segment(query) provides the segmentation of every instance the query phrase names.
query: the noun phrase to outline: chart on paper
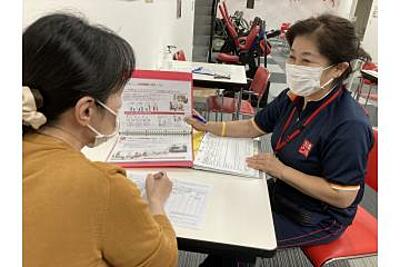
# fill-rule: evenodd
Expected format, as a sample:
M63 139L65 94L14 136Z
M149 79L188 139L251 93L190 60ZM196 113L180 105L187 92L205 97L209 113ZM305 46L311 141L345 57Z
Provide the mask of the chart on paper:
M196 156L194 163L195 168L231 174L256 178L261 178L260 172L247 166L246 162L246 158L252 156L258 152L258 147L251 138L234 138L214 136L213 134L207 133L202 140L199 151Z
M178 227L196 229L200 229L206 213L205 213L207 206L209 195L212 189L210 185L198 183L180 181L176 179L173 183L172 191L165 207L166 212L173 225ZM129 179L135 182L142 194L142 197L146 198L145 193L145 180L148 173L143 172L127 172Z

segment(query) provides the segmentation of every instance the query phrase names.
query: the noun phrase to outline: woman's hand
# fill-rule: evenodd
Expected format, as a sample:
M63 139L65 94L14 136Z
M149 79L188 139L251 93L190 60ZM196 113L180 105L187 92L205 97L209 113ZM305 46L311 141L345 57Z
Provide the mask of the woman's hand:
M185 117L184 119L186 123L190 124L193 127L197 130L200 131L207 131L206 123L201 122L193 118L189 117Z
M149 202L149 206L150 210L154 215L159 214L165 214L163 209L166 202L171 192L172 188L172 183L171 181L165 172L160 172L156 174L151 174L147 175L145 186L147 198Z
M282 179L284 170L288 167L285 165L274 155L270 153L264 153L266 154L261 154L255 155L246 159L246 163L247 163L249 167L265 172L273 177L280 179Z

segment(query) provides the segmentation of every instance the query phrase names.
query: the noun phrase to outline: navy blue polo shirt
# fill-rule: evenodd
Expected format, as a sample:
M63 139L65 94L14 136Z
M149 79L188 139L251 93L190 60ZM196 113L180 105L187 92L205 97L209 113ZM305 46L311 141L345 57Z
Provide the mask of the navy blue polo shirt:
M257 126L266 133L272 133L271 144L274 151L286 122L290 114L295 106L294 115L283 136L283 140L296 129L317 109L334 94L341 90L342 92L328 105L303 129L299 135L275 154L284 164L304 173L310 175L321 177L333 184L341 186L361 186L357 196L350 207L343 209L334 207L321 201L308 196L278 179L275 186L275 193L292 200L301 207L312 213L316 224L324 220L335 220L347 226L352 223L358 204L362 198L364 190L364 179L368 155L373 143L373 133L367 115L361 106L355 101L344 87L339 86L321 100L308 102L303 111L304 98L300 97L294 100L287 95L289 89L284 90L281 94L256 115L254 119Z

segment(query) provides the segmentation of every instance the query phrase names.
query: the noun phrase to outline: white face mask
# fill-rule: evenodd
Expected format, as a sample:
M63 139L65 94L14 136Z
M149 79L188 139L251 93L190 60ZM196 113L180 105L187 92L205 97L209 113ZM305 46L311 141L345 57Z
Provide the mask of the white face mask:
M331 65L325 68L319 67L313 67L297 65L286 63L286 71L287 83L291 91L295 94L299 96L305 97L313 94L326 86L331 83L334 79L332 78L325 83L325 84L321 86L320 81L323 71L324 71L332 67L334 65Z
M106 142L112 138L118 133L119 129L119 121L116 113L110 108L100 101L98 100L95 101L102 106L102 107L115 116L116 116L115 126L114 130L111 134L107 135L102 134L93 127L89 124L86 126L96 134L94 142L87 144L88 147L92 148L100 145Z

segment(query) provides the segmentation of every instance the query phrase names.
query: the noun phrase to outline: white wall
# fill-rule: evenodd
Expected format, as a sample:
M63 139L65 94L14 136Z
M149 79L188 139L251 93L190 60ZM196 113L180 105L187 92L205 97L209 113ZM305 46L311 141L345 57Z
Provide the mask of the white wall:
M336 14L343 17L348 19L352 21L354 19L354 15L358 1L363 1L361 0L340 0L342 1L338 1L336 8Z
M145 0L133 0L128 1L116 0L24 0L23 17L23 26L25 27L38 18L43 15L53 11L67 10L81 12L88 18L91 23L96 23L105 25L115 31L132 45L136 55L138 68L149 69L155 68L160 64L162 57L162 49L167 44L173 44L184 50L189 58L191 57L193 38L193 31L194 9L193 0L182 0L182 18L176 19L176 0L155 0L151 3L146 3Z
M333 8L331 0L321 1L323 0L255 0L254 9L246 9L246 0L226 0L228 8L230 14L233 14L235 10L242 10L244 13L244 17L248 20L252 20L255 16L259 16L266 21L267 30L272 29L278 29L282 22L289 22L293 23L298 20L321 14L326 12L335 14L347 18L351 18L351 12L354 0L335 0L335 5Z
M372 59L372 61L377 63L378 61L378 7L378 0L374 0L372 4L371 10L368 23L366 29L362 43L362 47L371 55Z

